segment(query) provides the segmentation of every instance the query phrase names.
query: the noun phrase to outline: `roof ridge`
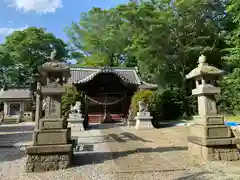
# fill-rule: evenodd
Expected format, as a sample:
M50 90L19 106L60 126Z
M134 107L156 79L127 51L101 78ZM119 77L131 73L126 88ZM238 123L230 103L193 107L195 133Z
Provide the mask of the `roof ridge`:
M70 67L70 70L79 69L91 69L95 70L104 68L104 66L95 67L93 66L81 66L77 67ZM110 68L117 69L121 69L132 70L136 70L136 68L134 67L112 67Z

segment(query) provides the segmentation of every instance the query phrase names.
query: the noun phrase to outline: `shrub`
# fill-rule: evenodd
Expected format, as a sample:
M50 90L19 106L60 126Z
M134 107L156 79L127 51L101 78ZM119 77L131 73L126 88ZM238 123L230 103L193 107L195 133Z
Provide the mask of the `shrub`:
M169 120L175 120L181 117L184 113L184 101L187 100L182 94L179 88L168 88L164 90L160 89L157 89L159 90L153 92L148 90L142 90L135 93L132 99L131 105L131 109L133 113L133 116L137 116L136 115L139 109L138 108L138 102L141 100L149 104L149 110L151 114L153 117L152 123L155 128L159 128L159 122Z
M151 114L153 117L152 123L155 128L159 128L159 122L165 121L168 120L175 120L179 118L183 115L184 105L183 97L178 88L169 88L168 89L155 91L152 98L151 107Z
M73 105L74 105L76 101L81 101L82 105L81 107L83 111L84 104L82 103L84 103L81 92L80 92L73 86L65 86L66 89L64 95L62 97L62 113L64 117L67 117L70 109L72 104Z
M138 102L141 101L142 101L150 105L151 104L151 100L153 93L152 91L148 90L139 90L141 91L137 91L132 98L131 105L130 107L132 111L132 115L135 116L136 116L137 112L139 111L139 107Z

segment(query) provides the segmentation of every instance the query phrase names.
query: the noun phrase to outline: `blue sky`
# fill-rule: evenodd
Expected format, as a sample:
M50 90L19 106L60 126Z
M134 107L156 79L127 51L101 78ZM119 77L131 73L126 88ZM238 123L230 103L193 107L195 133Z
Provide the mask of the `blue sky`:
M0 43L4 42L4 37L8 35L15 30L23 29L32 26L41 27L45 27L48 32L52 32L54 35L67 41L67 38L64 32L64 27L69 26L72 21L79 21L80 15L81 12L85 12L89 10L93 7L99 7L105 9L113 7L119 4L127 3L130 0L0 0Z

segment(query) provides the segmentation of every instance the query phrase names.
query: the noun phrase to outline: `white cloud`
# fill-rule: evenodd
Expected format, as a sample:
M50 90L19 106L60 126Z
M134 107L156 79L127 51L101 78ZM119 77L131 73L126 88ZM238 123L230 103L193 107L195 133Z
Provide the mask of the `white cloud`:
M23 26L25 27L13 28L0 28L0 36L5 36L9 35L15 31L20 31L25 29L28 28L28 25Z
M36 11L34 12L41 13L52 13L56 11L56 9L60 8L64 5L63 4L62 0L5 0L10 6L15 8L19 10L23 10L25 12Z

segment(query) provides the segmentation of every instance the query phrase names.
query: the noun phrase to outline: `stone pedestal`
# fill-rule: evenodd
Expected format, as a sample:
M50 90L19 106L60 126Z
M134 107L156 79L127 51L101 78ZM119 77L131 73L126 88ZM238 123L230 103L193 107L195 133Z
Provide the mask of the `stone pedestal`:
M85 130L83 125L84 117L83 119L82 114L76 113L70 113L69 116L68 121L67 119L68 123L68 128L69 126L72 130L73 131L83 131Z
M57 121L46 121L44 118L40 124L40 129L34 131L33 136L33 146L28 147L26 148L27 158L25 169L26 172L37 172L48 171L53 170L64 169L70 166L73 152L71 138L71 132L70 128L66 129L64 128L60 128L60 126L64 126L64 122L60 120L58 124Z
M196 88L192 90L192 95L197 96L198 102L198 110L199 116L194 116L194 125L190 126L188 140L188 149L191 154L196 156L204 160L222 160L231 161L240 159L239 152L236 145L237 139L233 135L231 128L224 124L224 117L217 114L217 109L216 104L215 95L220 93L220 88L213 86L215 85L216 77L222 74L222 71L214 67L208 65L204 56L199 57L199 63L198 67L191 71L187 76L188 79L193 78L196 80Z
M201 121L199 121L199 116L198 116L194 125L190 126L188 140L188 149L191 154L199 157L203 159L204 160L223 160L230 161L237 160L240 158L238 149L237 148L236 143L236 139L237 138L233 137L231 128L225 125L224 124L223 118L224 117L220 116L203 117ZM208 121L204 122L204 119Z
M43 119L36 119L36 128L33 134L33 146L27 147L26 149L27 157L27 161L25 167L25 172L37 172L48 171L53 170L64 169L70 166L73 152L71 137L71 129L67 128L67 124L66 120L62 118L61 107L61 98L65 90L63 87L64 80L66 80L70 75L70 69L64 64L54 59L56 56L52 56L51 62L45 63L39 70L42 76L45 80L43 84L38 91L46 100L45 112L45 116ZM36 107L37 115L41 109L40 107L40 98L38 98L36 103L39 103ZM39 116L35 117L39 118Z
M138 129L152 129L153 127L151 122L152 118L152 116L150 116L150 112L138 112L136 118L135 116L136 123L135 128Z

